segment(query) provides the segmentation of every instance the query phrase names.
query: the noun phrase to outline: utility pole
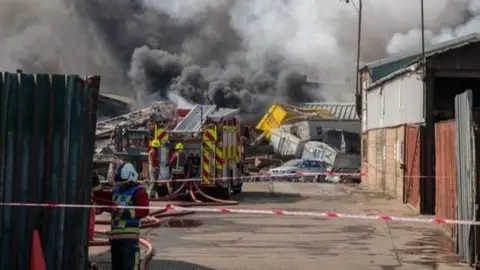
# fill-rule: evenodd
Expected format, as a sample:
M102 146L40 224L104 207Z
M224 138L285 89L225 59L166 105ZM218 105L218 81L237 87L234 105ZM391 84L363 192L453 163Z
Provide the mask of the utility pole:
M358 0L359 4L358 9L358 19L357 40L357 51L356 68L355 72L356 76L355 93L356 101L357 113L360 119L361 117L361 93L360 86L361 84L359 76L360 63L361 43L362 21L363 6L363 2L362 0ZM343 0L346 4L350 3L350 0Z
M420 6L421 16L421 36L422 48L421 46L422 52L422 69L423 73L422 75L424 80L425 80L426 74L426 67L425 48L425 31L424 8L424 0L421 0L420 2L421 8Z

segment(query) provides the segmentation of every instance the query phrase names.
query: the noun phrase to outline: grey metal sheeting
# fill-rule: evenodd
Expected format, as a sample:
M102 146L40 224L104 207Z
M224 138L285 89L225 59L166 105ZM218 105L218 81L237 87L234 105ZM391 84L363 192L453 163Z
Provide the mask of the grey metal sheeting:
M306 108L313 109L319 109L323 108L327 109L339 120L358 120L359 122L359 118L356 112L355 105L354 103L304 103L299 106Z
M96 76L85 78L73 75L36 75L9 73L0 73L0 126L2 135L0 139L0 202L57 203L86 204L90 202L92 162L96 116L100 78ZM16 207L0 206L0 269L8 269L25 270L29 269L29 263L32 233L35 228L39 231L48 270L86 269L88 257L88 227L89 209Z
M457 196L457 219L462 220L475 220L475 212L476 204L475 200L477 190L476 183L475 136L473 128L472 109L472 91L468 90L462 94L455 97L455 116L456 160ZM458 249L457 251L461 261L465 262L470 264L474 262L474 255L475 247L473 238L475 233L475 227L470 225L457 225L457 241Z
M195 105L180 123L175 127L174 131L178 132L183 131L199 131L203 123L208 116L215 111L216 107L215 105Z

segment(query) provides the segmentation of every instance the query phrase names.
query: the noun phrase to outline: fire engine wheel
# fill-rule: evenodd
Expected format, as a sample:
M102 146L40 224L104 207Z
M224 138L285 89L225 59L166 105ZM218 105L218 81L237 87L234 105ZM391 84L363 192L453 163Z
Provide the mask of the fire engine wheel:
M155 189L155 193L156 193L158 197L164 197L168 195L169 195L169 190L167 186L156 186Z
M214 189L214 193L218 198L226 200L230 199L230 198L232 194L232 189L231 180L230 182L229 180L228 185L226 188L222 187L217 187Z
M234 194L238 194L242 192L242 189L243 183L241 183L232 187L232 190Z

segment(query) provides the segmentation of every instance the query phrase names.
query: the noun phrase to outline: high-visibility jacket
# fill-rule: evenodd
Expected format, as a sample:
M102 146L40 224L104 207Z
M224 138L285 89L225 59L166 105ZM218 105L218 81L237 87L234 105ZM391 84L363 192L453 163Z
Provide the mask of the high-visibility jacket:
M113 214L111 224L111 232L114 234L133 234L131 233L140 234L140 218L135 218L135 209L124 209L124 215L120 216L117 214ZM119 188L113 189L113 198L112 200L115 204L123 206L132 206L132 198L137 190L142 187L137 185L127 190L122 190Z
M169 162L172 169L172 174L183 175L185 172L185 166L187 159L186 153L185 152L180 150L180 151L175 152L172 156L170 162Z

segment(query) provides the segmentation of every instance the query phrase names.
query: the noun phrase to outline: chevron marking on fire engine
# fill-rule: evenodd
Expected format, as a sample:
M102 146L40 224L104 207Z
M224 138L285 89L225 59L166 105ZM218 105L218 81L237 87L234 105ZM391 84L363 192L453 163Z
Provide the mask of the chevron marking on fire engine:
M216 168L219 170L221 170L224 163L223 154L222 148L221 145L218 145L215 149L215 154Z
M207 129L204 134L203 137L204 146L203 146L202 179L202 183L209 183L209 179L211 174L210 165L211 152L213 148L213 144L215 140L216 135L214 129Z

